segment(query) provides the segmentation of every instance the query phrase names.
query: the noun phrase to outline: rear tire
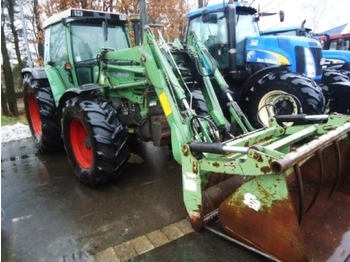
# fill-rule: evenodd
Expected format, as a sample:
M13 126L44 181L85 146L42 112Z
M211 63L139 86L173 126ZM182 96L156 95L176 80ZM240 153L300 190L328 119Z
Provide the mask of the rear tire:
M24 104L26 115L33 138L36 146L41 153L56 152L63 149L60 134L60 128L57 119L57 112L56 107L50 86L46 79L33 79L30 74L25 75L23 80L24 90Z
M328 69L324 71L322 81L322 87L325 98L326 98L326 102L329 112L334 112L348 114L350 113L350 78L345 74L350 71L344 71Z
M350 81L350 71L348 70L340 70L341 73L345 76L349 78Z
M80 181L92 187L94 187L105 184L118 177L122 172L126 166L129 158L129 154L126 129L120 121L116 111L110 103L103 101L81 98L72 98L66 102L66 106L63 111L62 124L62 131L65 148L70 163L76 175Z
M339 82L345 82L350 81L350 79L348 75L347 74L348 71L339 70L331 69L327 69L323 71L322 82L325 85L334 84L332 83Z
M251 90L246 101L245 110L247 116L253 126L257 128L264 126L268 126L269 118L276 115L298 114L302 113L310 115L320 114L324 113L325 105L325 99L321 88L312 80L302 75L291 73L285 73L273 73L260 80Z

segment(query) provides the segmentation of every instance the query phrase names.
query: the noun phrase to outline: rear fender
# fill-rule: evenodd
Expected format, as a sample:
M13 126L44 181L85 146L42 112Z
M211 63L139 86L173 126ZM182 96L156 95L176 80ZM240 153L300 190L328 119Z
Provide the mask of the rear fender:
M47 75L44 68L40 67L37 67L33 68L23 68L21 72L22 78L27 74L28 74L32 75L33 79L48 79Z

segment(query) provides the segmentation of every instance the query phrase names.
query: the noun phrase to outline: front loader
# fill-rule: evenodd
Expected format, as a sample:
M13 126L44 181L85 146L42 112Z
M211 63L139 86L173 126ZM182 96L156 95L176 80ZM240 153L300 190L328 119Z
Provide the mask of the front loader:
M270 118L268 128L254 129L233 99L228 86L207 49L194 34L189 34L186 48L177 42L170 46L163 40L157 29L148 24L142 32L142 44L131 47L125 28L126 20L125 15L76 9L71 9L52 17L45 23L46 43L45 69L24 70L25 82L24 100L29 124L38 149L43 152L58 150L62 138L68 159L76 176L84 183L90 186L97 186L115 180L127 166L128 154L128 140L135 136L144 141L153 141L154 146L167 146L170 142L173 156L182 167L183 199L192 227L198 231L204 228L275 261L341 261L348 258L350 250L348 244L350 224L350 116L337 114L325 115L283 115ZM226 105L229 116L223 113L217 95L218 90L226 99ZM97 46L102 50L97 54L90 48ZM78 53L80 43L84 51Z

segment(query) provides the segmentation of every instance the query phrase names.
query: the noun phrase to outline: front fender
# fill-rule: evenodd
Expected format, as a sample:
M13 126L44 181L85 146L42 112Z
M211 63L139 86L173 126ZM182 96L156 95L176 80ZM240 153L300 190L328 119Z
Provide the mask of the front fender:
M100 88L101 87L97 84L86 84L84 85L83 85L79 88L70 88L66 90L59 100L57 109L58 109L59 114L61 114L64 107L65 107L66 103L66 101L74 97L78 97L76 96L83 97L91 97L96 95L96 90L97 92Z

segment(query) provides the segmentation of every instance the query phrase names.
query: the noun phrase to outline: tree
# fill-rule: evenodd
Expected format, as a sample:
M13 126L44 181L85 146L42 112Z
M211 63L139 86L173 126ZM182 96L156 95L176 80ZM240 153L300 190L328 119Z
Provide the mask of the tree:
M1 51L3 63L2 68L5 84L5 89L6 93L3 93L2 89L2 104L3 112L9 114L16 116L18 115L18 111L14 83L13 73L10 61L10 58L7 45L8 41L5 34L6 18L4 14L4 10L6 6L6 2L2 0L1 3L2 10L1 21ZM6 103L6 108L5 106Z
M312 29L313 32L317 32L324 31L320 28L330 28L334 27L338 25L341 18L346 14L347 18L343 21L348 21L348 12L345 11L348 4L347 0L320 0L316 1L303 1L301 5L301 10L303 10L302 15L304 16L303 19L306 19L307 23ZM344 10L344 12L339 12L339 10ZM345 10L340 8L342 5ZM311 16L306 14L312 14Z
M11 114L15 116L19 115L18 114L18 111L16 99L16 96L14 88L14 82L12 70L10 62L10 58L8 54L8 50L6 45L5 28L3 19L3 15L2 17L1 26L1 51L3 60L3 64L2 68L4 76L6 90L6 94L2 93L2 100L4 96L6 103L7 101L8 109L7 106L4 108L5 103L2 102L2 106L4 114Z
M260 9L260 11L267 12L277 12L282 9L285 13L285 21L281 24L275 16L261 18L259 22L260 29L264 30L276 27L283 27L292 25L296 26L300 26L305 19L306 21L306 27L311 28L313 32L319 33L326 30L349 21L347 8L348 4L348 0L322 0L314 1L296 0L292 1L280 0L269 1L261 0L248 0L253 6Z
M38 0L34 0L33 3L34 22L36 29L37 34L35 34L37 43L38 57L39 65L43 66L44 49L44 36L43 32L42 25L41 17L42 9L38 2Z
M161 23L164 27L164 33L167 39L171 41L180 36L183 32L185 27L186 21L184 15L186 12L186 2L182 0L178 1L158 0L152 0L154 1L149 1L148 6L148 16L149 22Z
M15 23L16 20L15 17L16 12L15 7L16 3L15 0L5 0L4 2L7 7L9 18L10 23L9 26L11 30L13 38L13 42L15 50L16 56L18 63L18 65L22 66L22 60L19 45L19 30L16 28Z
M198 8L200 8L208 5L209 0L198 0Z
M185 19L183 15L188 11L187 2L186 0L148 0L148 21L161 23L164 27L164 31L167 37L172 40L173 39L180 36L183 31L185 24ZM51 16L51 15L72 7L78 8L100 10L113 12L116 11L125 14L129 16L133 14L139 13L139 0L66 0L47 0L42 9L42 13L47 17ZM207 4L208 0L201 0ZM36 31L40 31L38 27ZM37 22L40 19L36 18Z

